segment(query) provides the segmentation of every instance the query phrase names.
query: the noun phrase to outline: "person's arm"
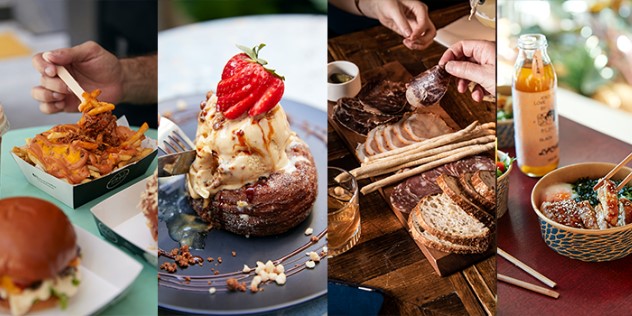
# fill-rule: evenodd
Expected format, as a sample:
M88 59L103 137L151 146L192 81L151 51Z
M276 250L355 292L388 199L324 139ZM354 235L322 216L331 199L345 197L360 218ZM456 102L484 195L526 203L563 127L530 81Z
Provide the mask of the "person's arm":
M136 104L155 104L157 101L157 55L146 56L123 59L119 61L123 70L123 90L121 102Z
M60 49L35 55L32 60L34 68L41 74L40 85L33 88L32 93L33 98L40 102L40 110L45 113L54 113L63 111L78 112L79 99L70 91L66 85L57 75L55 65L62 65L67 69L85 91L101 90L100 100L116 104L122 102L137 103L141 104L155 102L157 98L157 59L155 55L120 60L103 48L94 42L90 41L73 47Z

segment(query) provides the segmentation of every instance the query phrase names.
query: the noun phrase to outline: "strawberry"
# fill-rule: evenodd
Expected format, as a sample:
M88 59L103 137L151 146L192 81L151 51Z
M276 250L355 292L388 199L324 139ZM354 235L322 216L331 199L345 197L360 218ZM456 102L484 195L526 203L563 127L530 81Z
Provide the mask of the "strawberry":
M227 78L232 77L234 74L236 69L240 68L245 64L246 64L248 59L249 59L248 55L244 53L240 53L232 57L226 64L223 71L221 78L223 80Z
M217 109L222 112L227 119L235 119L247 112L252 117L265 113L275 106L280 100L284 91L284 78L275 73L275 71L264 67L268 62L259 58L258 53L266 44L261 44L250 49L242 46L237 45L244 53L237 54L230 59L225 66L222 73L222 79L219 83L217 89Z

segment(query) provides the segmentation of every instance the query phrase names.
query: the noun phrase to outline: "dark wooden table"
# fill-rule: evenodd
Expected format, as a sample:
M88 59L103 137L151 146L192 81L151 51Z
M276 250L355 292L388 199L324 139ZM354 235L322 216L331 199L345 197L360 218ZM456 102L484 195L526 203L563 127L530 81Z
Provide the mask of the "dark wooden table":
M361 238L356 246L349 251L330 260L328 268L330 278L364 286L379 288L387 294L381 313L386 314L464 315L483 315L493 313L496 307L496 259L492 257L462 271L443 278L437 275L413 240L379 193L375 192L361 197L360 203L361 215ZM402 38L386 28L380 26L363 31L334 38L329 40L329 60L348 60L358 64L361 73L397 60L414 76L437 63L446 48L436 43L421 52L408 50L401 42ZM470 96L459 94L454 84L440 103L443 108L459 126L464 127L474 120L485 122L495 120L495 103L474 103ZM339 135L329 126L328 138L329 164L349 170L358 166L358 162ZM436 27L440 28L469 13L469 5L464 0L463 4L431 12L430 16ZM362 186L368 184L367 180L359 182Z
M530 199L531 191L538 179L527 177L516 168L510 176L508 211L498 222L498 246L559 284L556 289L561 294L557 300L527 291L504 283L498 282L498 315L632 315L632 256L610 262L592 263L575 260L557 254L546 245L541 236L537 216L532 209ZM618 163L632 151L632 145L622 142L564 118L560 116L560 167L579 162L607 162ZM516 278L532 283L544 286L535 279L502 258L498 258L498 272ZM513 157L516 152L512 149L507 150Z

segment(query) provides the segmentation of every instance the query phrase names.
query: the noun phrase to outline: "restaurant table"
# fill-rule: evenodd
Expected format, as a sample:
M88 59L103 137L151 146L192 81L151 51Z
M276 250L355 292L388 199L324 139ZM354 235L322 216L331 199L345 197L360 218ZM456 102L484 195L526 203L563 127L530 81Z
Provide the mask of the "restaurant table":
M531 205L531 190L539 179L528 177L519 171L516 165L509 177L509 192L508 211L498 222L497 242L499 247L557 283L555 290L560 293L560 298L554 299L503 283L498 282L498 315L630 315L632 311L632 256L609 262L585 262L568 258L558 254L547 246L541 236L538 218ZM581 162L605 162L618 163L632 151L632 145L603 134L561 116L559 122L560 138L560 167ZM545 286L504 259L498 258L498 272L527 282ZM506 150L510 156L515 157L514 147Z
M29 183L23 174L11 155L11 149L15 146L24 145L26 138L30 138L37 134L49 129L51 125L13 130L2 136L1 167L0 197L19 196L31 196L50 201L59 207L68 217L73 224L79 226L103 241L109 243L100 234L90 209L100 202L125 189L144 178L150 176L156 168L156 161L152 163L145 174L114 189L102 196L74 209L67 206ZM143 269L136 279L124 293L98 315L155 315L157 311L157 272L156 267L130 252L114 245L119 249L142 264ZM154 129L150 129L145 134L155 140L158 132ZM137 203L135 200L129 203Z
M361 229L361 238L353 248L345 253L329 260L329 278L367 287L377 288L385 292L385 300L380 313L389 314L485 315L494 313L496 305L496 260L494 256L446 277L439 277L409 234L406 228L389 208L388 204L377 191L360 197ZM329 39L329 60L347 60L357 64L361 73L394 61L399 62L414 76L437 63L446 48L435 42L424 51L412 51L405 47L400 36L382 26ZM474 121L485 122L495 121L495 104L490 102L475 103L468 94L459 94L453 81L449 90L439 104L461 128ZM329 164L349 170L358 166L358 162L333 127L329 124L328 133ZM440 28L469 13L469 6L466 1L462 4L430 12L430 17L436 27ZM368 180L361 180L360 186L368 184Z

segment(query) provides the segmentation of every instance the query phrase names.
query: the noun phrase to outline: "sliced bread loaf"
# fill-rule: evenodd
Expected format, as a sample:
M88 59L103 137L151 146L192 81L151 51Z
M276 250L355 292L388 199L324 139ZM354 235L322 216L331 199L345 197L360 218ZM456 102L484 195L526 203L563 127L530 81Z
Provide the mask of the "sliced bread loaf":
M464 211L460 206L456 204L446 194L438 194L425 197L416 205L413 211L417 222L428 234L451 243L480 248L488 245L492 231L481 222L474 217Z
M442 174L436 179L436 183L449 198L464 211L468 214L474 217L484 224L487 228L493 229L495 226L495 218L475 204L470 201L459 183L458 178L446 174Z
M488 245L481 245L477 246L457 244L436 237L423 230L418 221L418 216L414 215L419 212L411 212L408 223L409 225L409 229L414 239L420 242L427 247L445 252L461 254L475 254L484 252L488 247Z
M459 182L463 190L466 194L469 199L489 213L494 215L495 211L495 201L490 201L486 199L481 195L477 192L471 183L471 179L474 173L463 173L459 178Z
M478 170L473 174L471 182L476 191L487 200L495 204L496 196L496 178L494 172L488 171Z

